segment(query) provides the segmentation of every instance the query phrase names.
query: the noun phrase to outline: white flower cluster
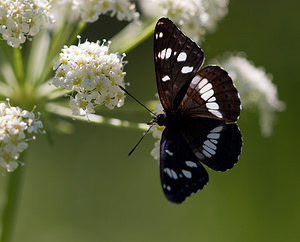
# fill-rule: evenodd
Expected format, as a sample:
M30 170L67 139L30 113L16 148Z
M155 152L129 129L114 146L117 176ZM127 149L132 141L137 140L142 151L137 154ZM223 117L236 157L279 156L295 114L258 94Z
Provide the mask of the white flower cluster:
M119 107L124 104L124 93L118 85L125 87L124 80L125 72L123 72L124 63L123 58L117 54L108 52L109 48L109 42L105 46L105 40L101 46L99 42L93 43L86 41L84 44L79 43L78 46L73 45L69 47L65 46L59 57L59 61L54 63L55 76L52 82L56 87L60 87L71 91L72 89L76 93L75 97L70 96L70 105L73 115L85 115L89 113L94 113L95 106L103 104L110 109L112 109L116 106Z
M98 20L100 14L105 14L110 13L111 16L117 16L117 19L121 21L124 20L130 21L135 20L139 17L139 14L136 10L135 4L127 0L88 0L90 1L82 0L72 0L73 4L73 10L80 13L81 19L86 22L94 22Z
M145 13L152 16L155 15L156 17L163 15L168 17L177 24L179 25L183 32L184 32L191 38L196 42L200 42L203 38L204 34L208 31L212 31L215 29L217 22L223 18L227 14L228 10L228 6L229 0L155 0L151 1L143 0L141 1L142 7Z
M155 160L159 160L160 156L160 141L162 133L165 127L164 126L160 126L156 124L155 124L151 130L152 134L155 139L157 139L154 144L154 148L152 149L151 154ZM159 114L163 113L163 108L160 102L156 105L156 109L154 113Z
M4 103L0 103L0 166L4 168L9 172L14 171L19 165L20 161L18 160L21 153L28 148L28 134L35 133L39 132L43 127L43 125L38 116L37 118L33 112L34 111L29 112L18 107L12 107ZM34 135L31 139L35 139Z
M235 55L227 54L219 64L226 69L232 78L238 89L241 96L243 107L250 108L254 107L259 109L260 115L260 124L262 133L266 136L270 135L272 131L272 127L275 119L275 112L284 110L284 103L278 99L277 88L272 82L272 76L266 74L264 69L255 67L251 62L246 59L242 53Z
M3 39L7 41L7 44L13 47L18 48L21 44L25 42L27 37L36 35L39 31L41 25L43 25L47 22L54 22L53 18L49 11L50 7L50 0L0 0L0 33Z

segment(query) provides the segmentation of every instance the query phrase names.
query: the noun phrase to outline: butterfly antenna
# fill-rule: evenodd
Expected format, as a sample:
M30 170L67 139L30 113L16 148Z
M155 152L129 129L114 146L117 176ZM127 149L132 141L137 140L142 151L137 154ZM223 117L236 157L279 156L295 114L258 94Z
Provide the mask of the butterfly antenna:
M141 142L146 135L147 135L150 130L154 125L155 123L156 125L155 121L154 123L152 123L148 130L147 130L137 143L133 148L128 154L129 157Z
M120 89L121 89L128 95L132 98L138 103L142 106L153 115L156 116L158 116L156 114L149 109L142 103L138 100L126 90L122 87L123 86L118 85ZM152 127L151 125L150 129Z

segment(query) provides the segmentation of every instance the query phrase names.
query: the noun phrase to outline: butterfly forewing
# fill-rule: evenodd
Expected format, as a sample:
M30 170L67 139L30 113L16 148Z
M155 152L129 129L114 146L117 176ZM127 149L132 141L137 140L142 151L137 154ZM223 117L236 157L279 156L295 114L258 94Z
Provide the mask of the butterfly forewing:
M201 189L207 184L208 180L208 175L206 171L203 166L199 163L198 159L192 151L188 144L180 132L176 129L166 127L162 135L161 143L160 160L160 170L161 182L164 193L167 198L170 202L176 203L180 203L184 201L186 197L187 197Z
M191 117L196 117L211 118L223 120L226 122L236 122L240 114L241 104L240 99L237 91L228 73L219 66L206 66L199 71L193 78L179 108L182 113Z
M156 26L154 37L154 54L156 74L157 86L161 102L166 112L172 112L176 111L185 94L190 82L199 69L203 62L204 58L204 54L201 48L194 42L180 31L172 21L167 18L160 18Z

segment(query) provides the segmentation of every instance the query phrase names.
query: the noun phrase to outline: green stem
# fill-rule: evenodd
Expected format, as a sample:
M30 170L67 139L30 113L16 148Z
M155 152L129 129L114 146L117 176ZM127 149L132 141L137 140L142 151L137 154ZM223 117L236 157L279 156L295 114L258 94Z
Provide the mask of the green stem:
M145 40L150 36L152 35L155 27L156 21L151 19L150 21L147 21L140 24L133 22L127 25L124 29L114 36L111 40L112 41L110 47L113 52L119 51L117 52L122 53L127 53Z
M24 81L24 70L23 65L22 54L20 48L14 48L14 57L15 71L18 82L21 83Z
M52 62L54 58L57 53L59 47L61 47L62 40L61 42L61 40L64 33L64 31L67 25L66 21L63 21L60 26L54 33L51 38L51 40L48 51L44 67L40 78L39 79L39 83L44 83L47 78L49 74L52 70L53 63Z
M0 242L6 242L10 241L13 233L14 221L15 221L17 206L20 199L19 197L20 195L20 187L22 175L23 171L24 171L24 167L18 167L14 172L6 174L8 179L7 183L6 192L6 200L3 208L1 222L1 229Z
M81 121L89 122L97 124L107 125L117 127L122 127L136 129L144 131L148 129L149 127L147 124L143 123L134 123L126 120L122 120L115 118L107 118L100 115L94 114L89 114L86 116L76 116L72 115L70 108L67 108L57 104L50 103L46 105L46 110L60 116L66 117L74 119Z

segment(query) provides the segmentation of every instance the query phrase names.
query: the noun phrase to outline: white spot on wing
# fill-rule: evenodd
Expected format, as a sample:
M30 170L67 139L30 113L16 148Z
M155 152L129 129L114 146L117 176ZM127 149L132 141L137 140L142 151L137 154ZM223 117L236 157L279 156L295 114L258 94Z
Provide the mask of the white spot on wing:
M173 49L169 48L166 50L166 53L165 58L167 59L171 56L172 50Z
M201 98L206 101L211 97L215 94L214 93L213 89L210 89L210 90L206 92L201 95Z
M207 136L207 138L212 139L217 139L221 136L220 135L219 133L212 133L212 130L211 133L210 132Z
M167 75L165 75L162 79L163 82L169 81L170 79L171 78Z
M192 80L190 84L190 88L192 88L193 89L199 82L201 78L199 75L196 75Z
M217 148L216 145L214 145L211 141L207 140L204 142L205 145L214 150L218 149Z
M163 32L160 32L158 36L160 38L164 37L163 36Z
M216 100L216 98L214 96L212 97L208 100L206 101L211 102L217 101Z
M212 85L213 84L209 83L208 84L204 86L204 87L200 89L200 94L202 94L210 90L212 90Z
M173 156L173 152L169 151L170 150L165 150L165 151L168 155Z
M198 86L199 91L204 85L205 85L209 82L208 81L205 77L203 80L202 79ZM201 76L198 77L201 78Z
M219 105L215 102L208 102L207 104L206 102L206 107L209 109L213 109L218 110L219 109Z
M218 140L212 139L210 139L211 142L215 144L219 143L218 142Z
M166 173L171 177L172 177L171 170L168 168L164 168L164 172Z
M178 175L177 174L173 169L166 168L165 167L163 171L171 178L176 179L174 180L178 179Z
M203 150L203 154L208 158L212 157L212 155L205 150Z
M167 49L163 49L160 53L160 58L163 59L165 58L166 50Z
M185 74L192 72L194 68L189 66L184 66L181 70L182 73Z
M209 113L210 112L214 115L219 118L223 118L223 116L221 112L217 110L215 110L209 109Z
M182 62L186 60L187 58L187 54L184 52L182 52L178 55L177 60L178 62Z
M178 177L175 171L171 169L172 177L175 179L179 178Z
M220 133L222 131L223 127L222 125L219 126L211 130L210 133Z
M186 165L190 167L197 167L196 163L192 161L185 161Z
M215 155L216 154L215 150L214 150L209 147L205 145L203 145L203 149L205 149L202 151L206 151L212 155Z
M183 175L187 178L191 178L192 177L192 173L191 172L186 170L182 170Z

